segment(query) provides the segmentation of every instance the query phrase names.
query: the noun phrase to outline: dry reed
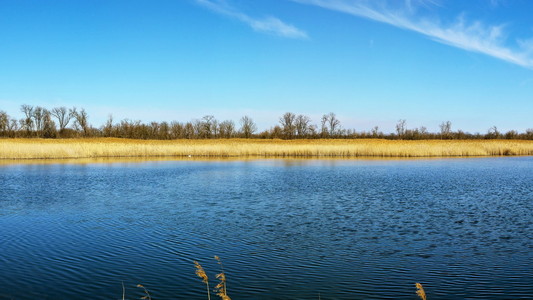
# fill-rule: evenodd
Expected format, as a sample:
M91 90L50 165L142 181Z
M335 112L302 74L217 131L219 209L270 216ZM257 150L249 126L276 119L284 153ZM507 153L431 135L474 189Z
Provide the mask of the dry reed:
M417 289L416 294L423 300L427 300L425 292L423 286L419 283L415 283L415 285Z
M206 285L207 290L208 300L210 300L210 290L209 286L208 277L201 265L196 261L194 261L195 267L196 269L195 274L202 279L202 283L203 281Z
M221 273L217 274L216 277L219 281L219 282L215 287L216 294L223 300L231 300L231 299L227 294L227 281L223 266L221 259L217 256L215 255L214 257L217 262L220 266L221 270Z
M0 159L54 159L120 157L346 157L442 157L524 155L533 155L533 141L525 140L399 140L364 139L350 140L335 139L319 140L269 140L247 139L191 140L173 140L169 141L153 140L140 140L109 138L88 138L84 139L0 139Z
M223 300L232 300L227 294L226 283L226 277L223 268L222 262L218 256L213 256L221 268L222 272L215 276L221 281L215 286L214 290L219 297ZM197 276L201 278L203 282L207 284L208 299L210 300L209 286L208 282L208 278L204 270L200 264L196 261L194 261L195 266L196 270L195 272ZM417 289L416 294L423 300L427 300L426 294L423 287L421 283L414 283ZM321 298L320 293L319 293L318 297Z
M145 296L141 297L141 299L144 299L151 300L151 297L148 291L143 285L139 284L138 283L137 287L142 288L144 290Z

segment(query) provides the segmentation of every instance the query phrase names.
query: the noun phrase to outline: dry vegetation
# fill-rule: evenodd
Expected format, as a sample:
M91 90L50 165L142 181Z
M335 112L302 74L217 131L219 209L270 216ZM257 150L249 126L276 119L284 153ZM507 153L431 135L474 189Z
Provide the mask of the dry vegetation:
M477 156L522 155L533 155L533 141L522 140L406 140L357 139L281 140L235 139L201 140L141 140L109 138L53 139L0 139L0 159L48 159L120 157L270 157L424 157Z
M220 259L218 256L214 256L218 263L221 267L221 273L217 274L215 278L219 279L219 283L215 286L214 293L218 296L223 300L231 300L227 293L227 282L225 273ZM206 286L207 296L208 300L211 300L211 296L208 277L202 266L195 260L194 263L196 269L195 273L202 281ZM426 293L421 283L415 283L416 290L416 294L423 300L427 300ZM142 287L149 299L150 296L147 290L142 285L138 285L138 287ZM142 298L142 299L146 299L146 296ZM319 298L320 300L320 293Z

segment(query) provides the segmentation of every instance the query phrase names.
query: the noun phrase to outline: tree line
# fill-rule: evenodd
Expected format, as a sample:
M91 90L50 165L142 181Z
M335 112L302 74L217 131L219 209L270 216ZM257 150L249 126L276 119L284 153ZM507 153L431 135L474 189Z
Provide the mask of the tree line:
M236 123L232 120L219 121L214 116L209 115L187 122L170 121L144 123L127 119L115 122L112 116L99 128L93 127L88 121L89 116L85 109L69 108L62 106L49 109L38 106L32 106L24 104L19 108L23 115L21 119L12 118L4 111L0 110L0 137L15 138L64 138L87 137L110 137L140 139L207 139L230 138L289 139L316 139L325 138L346 139L369 138L396 139L412 140L425 139L533 139L533 129L528 129L522 133L512 130L505 132L500 132L495 125L484 134L477 133L473 134L459 130L453 130L451 121L441 122L439 132L429 132L426 127L408 129L406 120L402 119L398 121L395 127L395 132L384 134L377 125L369 131L360 131L342 128L341 123L335 113L324 114L318 123L313 123L309 116L287 112L280 117L277 124L266 130L259 131L256 124L250 116L244 116Z

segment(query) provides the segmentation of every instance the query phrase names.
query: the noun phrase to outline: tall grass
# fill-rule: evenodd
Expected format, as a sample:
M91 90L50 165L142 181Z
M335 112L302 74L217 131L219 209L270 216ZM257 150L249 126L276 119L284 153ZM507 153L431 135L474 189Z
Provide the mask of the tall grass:
M533 141L521 140L419 140L415 141L367 139L347 140L332 139L322 140L259 140L237 139L201 140L174 140L170 141L152 140L140 140L109 138L86 138L84 139L61 139L57 140L39 139L0 139L0 159L49 159L115 157L160 157L164 156L183 157L366 157L434 157L459 156L533 155Z

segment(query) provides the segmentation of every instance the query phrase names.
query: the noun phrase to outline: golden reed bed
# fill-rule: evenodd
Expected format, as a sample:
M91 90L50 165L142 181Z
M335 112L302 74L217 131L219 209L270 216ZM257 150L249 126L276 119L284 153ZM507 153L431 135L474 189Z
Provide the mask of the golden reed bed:
M420 140L416 141L394 140L365 139L349 140L332 139L324 140L261 140L253 139L177 140L168 141L154 140L140 140L109 138L85 138L81 139L0 139L0 159L34 159L120 157L158 157L163 156L186 157L299 157L421 157L525 155L533 155L533 141L515 140Z

